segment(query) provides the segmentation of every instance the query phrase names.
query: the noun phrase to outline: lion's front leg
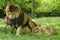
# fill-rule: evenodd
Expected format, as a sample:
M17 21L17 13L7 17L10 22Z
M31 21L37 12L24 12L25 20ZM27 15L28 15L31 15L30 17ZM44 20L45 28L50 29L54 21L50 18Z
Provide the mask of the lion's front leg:
M20 26L17 28L16 35L19 35L21 33L22 27L23 26Z
M4 28L4 31L7 32L7 25L8 27L7 23Z
M12 34L14 31L14 27L16 26L11 25L11 29L12 27L11 32Z

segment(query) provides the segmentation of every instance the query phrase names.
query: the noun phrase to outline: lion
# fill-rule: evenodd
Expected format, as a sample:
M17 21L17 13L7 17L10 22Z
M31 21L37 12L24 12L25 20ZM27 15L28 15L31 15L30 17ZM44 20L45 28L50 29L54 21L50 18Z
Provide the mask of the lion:
M34 27L34 29L32 30L34 30L33 34L38 35L43 35L44 31L41 26L36 26L38 27Z
M25 13L24 12L19 5L15 4L9 4L11 5L7 5L5 10L6 14L6 15L11 23L9 24L15 27L12 27L15 28L16 26L16 35L19 35L20 34L22 29L27 26L28 26L28 28L32 31L30 32L34 32L34 30L33 29L38 26L34 21L32 21L30 17ZM12 30L13 30L14 29L12 29Z
M11 32L12 34L15 27L16 30L18 28L16 26L12 24L11 20L6 16L5 15L5 20L4 20L6 24L5 29L6 33L7 31L7 26L10 25L12 29Z
M44 32L44 34L50 35L54 34L57 34L56 30L54 28L50 27L46 26L48 27L43 28Z
M32 33L36 35L56 35L57 33L55 29L51 27L44 27L38 26L33 28L33 32ZM22 33L26 33L28 29L28 33L29 32L32 32L29 30L30 29L26 27L25 26L22 32Z

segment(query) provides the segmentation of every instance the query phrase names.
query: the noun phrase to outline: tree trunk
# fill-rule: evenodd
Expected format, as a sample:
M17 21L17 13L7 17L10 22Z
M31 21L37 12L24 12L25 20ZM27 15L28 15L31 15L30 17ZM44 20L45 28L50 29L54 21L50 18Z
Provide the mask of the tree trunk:
M32 9L32 14L31 15L33 19L34 17L34 0L32 0L32 6L31 11Z

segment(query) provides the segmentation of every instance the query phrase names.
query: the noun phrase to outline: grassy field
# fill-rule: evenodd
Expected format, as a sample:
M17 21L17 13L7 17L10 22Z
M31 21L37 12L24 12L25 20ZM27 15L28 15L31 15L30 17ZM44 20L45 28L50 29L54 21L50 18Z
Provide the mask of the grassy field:
M4 31L5 24L3 19L0 18L0 40L60 40L60 17L44 17L42 18L35 18L34 20L38 25L42 25L42 27L47 27L45 26L54 27L55 28L58 34L56 35L34 35L30 33L22 34L18 36L15 35L15 33L10 33L10 27L8 27L8 32L7 33L5 32Z

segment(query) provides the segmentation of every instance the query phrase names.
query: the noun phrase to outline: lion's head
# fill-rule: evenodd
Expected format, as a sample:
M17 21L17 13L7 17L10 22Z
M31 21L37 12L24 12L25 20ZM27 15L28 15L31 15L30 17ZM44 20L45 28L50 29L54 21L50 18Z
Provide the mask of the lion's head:
M10 17L9 18L9 19L13 19L19 17L19 15L20 15L22 11L19 5L15 4L10 4L12 5L7 5L6 10L5 8L6 14L6 16Z

